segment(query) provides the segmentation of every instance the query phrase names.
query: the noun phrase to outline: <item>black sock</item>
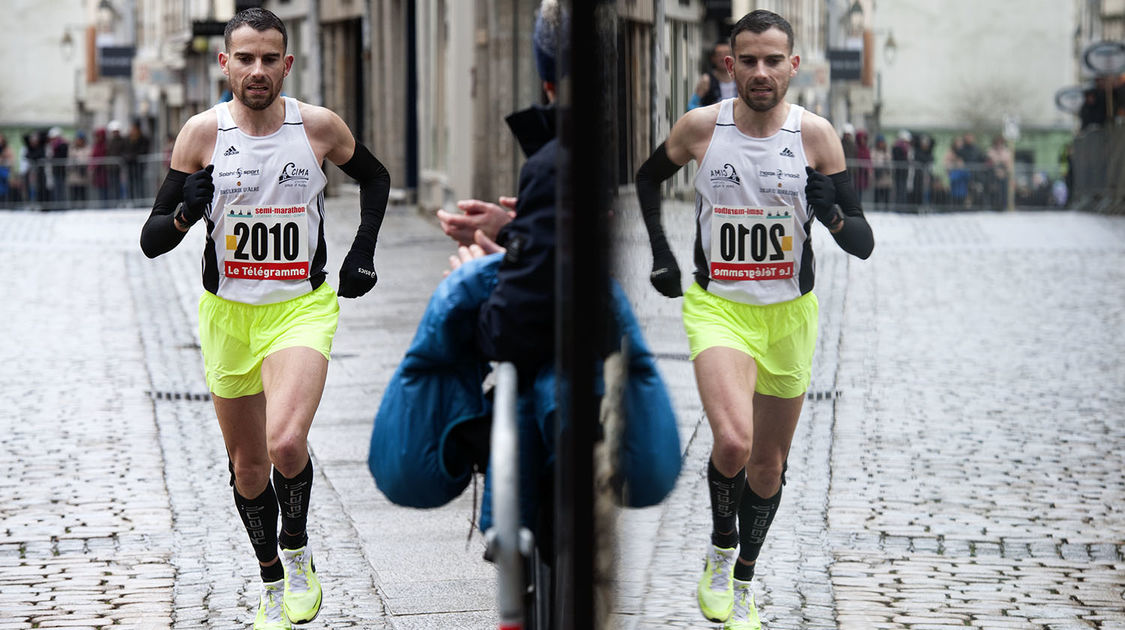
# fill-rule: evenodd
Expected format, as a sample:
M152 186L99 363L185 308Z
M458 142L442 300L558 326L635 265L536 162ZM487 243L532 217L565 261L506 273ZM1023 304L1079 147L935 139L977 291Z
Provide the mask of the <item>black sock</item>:
M754 574L754 565L748 565L744 562L756 562L768 531L780 504L781 496L781 487L771 498L760 498L747 484L739 510L739 539L740 545L739 558L743 561L735 563L734 578L748 582Z
M734 477L725 477L714 465L709 458L707 474L713 521L713 527L711 537L712 544L720 548L733 549L739 541L736 520L743 491L746 486L744 469L739 471Z
M307 544L306 526L313 472L311 456L306 466L298 475L291 479L285 477L274 468L273 481L277 488L282 524L279 540L283 549L299 549Z
M736 560L733 573L734 580L735 579L746 582L751 581L754 575L755 564L748 565Z
M275 582L284 579L284 570L283 565L279 559L278 561L273 564L268 566L260 565L260 573L263 582Z
M249 499L242 496L235 488L233 492L236 508L245 526L259 563L270 562L278 557L278 539L277 535L278 505L273 486L268 481L265 489L257 498ZM264 580L266 568L262 567Z

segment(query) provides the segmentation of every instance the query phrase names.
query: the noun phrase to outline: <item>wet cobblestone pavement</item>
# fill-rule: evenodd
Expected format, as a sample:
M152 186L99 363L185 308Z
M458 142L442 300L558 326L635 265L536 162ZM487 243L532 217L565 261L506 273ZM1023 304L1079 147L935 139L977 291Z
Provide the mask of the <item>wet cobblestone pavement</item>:
M872 214L877 246L870 261L849 259L816 228L820 333L812 385L790 457L785 498L757 570L758 602L766 629L1125 628L1125 219L1065 213L916 215ZM147 211L0 213L0 246L10 267L3 312L9 335L3 364L0 501L0 628L249 628L257 600L257 572L227 486L226 458L203 380L195 327L202 237L196 229L177 250L152 262L143 257L136 242ZM380 283L369 297L344 301L325 395L310 438L316 470L310 531L326 594L324 612L309 628L494 628L493 569L479 558L484 544L471 531L472 492L435 511L390 506L375 488L365 464L372 415L447 261L448 242L429 218L393 207L384 226L376 259ZM663 505L620 514L616 623L621 628L718 628L698 615L693 593L709 528L704 468L712 440L696 394L677 302L658 296L646 283L650 260L636 208L625 198L617 240L619 271L677 406L686 464L676 489ZM329 269L335 272L355 225L355 198L342 197L329 201ZM691 212L688 204L668 204L665 223L682 267L690 262Z

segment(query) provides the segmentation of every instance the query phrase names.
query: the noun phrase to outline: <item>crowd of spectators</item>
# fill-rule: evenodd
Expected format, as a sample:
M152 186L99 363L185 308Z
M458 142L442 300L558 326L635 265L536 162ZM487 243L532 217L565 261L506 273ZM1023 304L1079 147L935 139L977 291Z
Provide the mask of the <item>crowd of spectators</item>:
M69 139L59 126L25 132L16 147L0 132L0 205L10 207L53 208L80 207L116 207L152 197L155 179L166 166L171 143L155 154L150 138L136 120L126 130L119 121L113 120L104 127L94 128L92 138L83 130L76 130Z
M863 201L876 210L915 211L920 208L999 210L1009 208L1009 196L1014 191L1014 203L1023 206L1063 206L1066 201L1066 183L1042 172L1028 172L1028 177L1013 179L1017 173L1014 152L1002 135L992 136L986 149L979 144L974 133L968 132L953 136L947 147L939 153L933 137L928 134L900 130L891 143L883 133L875 134L874 146L869 146L869 135L847 123L842 128L842 141L849 170Z

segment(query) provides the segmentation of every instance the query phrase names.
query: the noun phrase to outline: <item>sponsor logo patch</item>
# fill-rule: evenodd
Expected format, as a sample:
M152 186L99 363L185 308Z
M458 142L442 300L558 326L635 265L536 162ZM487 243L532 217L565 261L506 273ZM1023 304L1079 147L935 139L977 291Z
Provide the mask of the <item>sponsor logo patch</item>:
M729 163L725 163L722 168L710 170L710 181L713 188L721 188L739 186L741 185L741 179L733 165Z
M278 179L278 184L286 184L290 186L306 186L309 179L309 169L296 166L294 162L288 162L282 169Z

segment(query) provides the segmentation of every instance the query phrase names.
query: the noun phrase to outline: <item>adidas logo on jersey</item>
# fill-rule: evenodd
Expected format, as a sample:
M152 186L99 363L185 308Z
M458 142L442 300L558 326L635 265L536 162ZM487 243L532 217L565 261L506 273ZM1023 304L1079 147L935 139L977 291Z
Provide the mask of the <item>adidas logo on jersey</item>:
M239 154L239 151L232 145L224 152L224 156L228 156L235 155Z
M795 157L794 153L787 147L784 147L780 153L781 156L786 157Z

